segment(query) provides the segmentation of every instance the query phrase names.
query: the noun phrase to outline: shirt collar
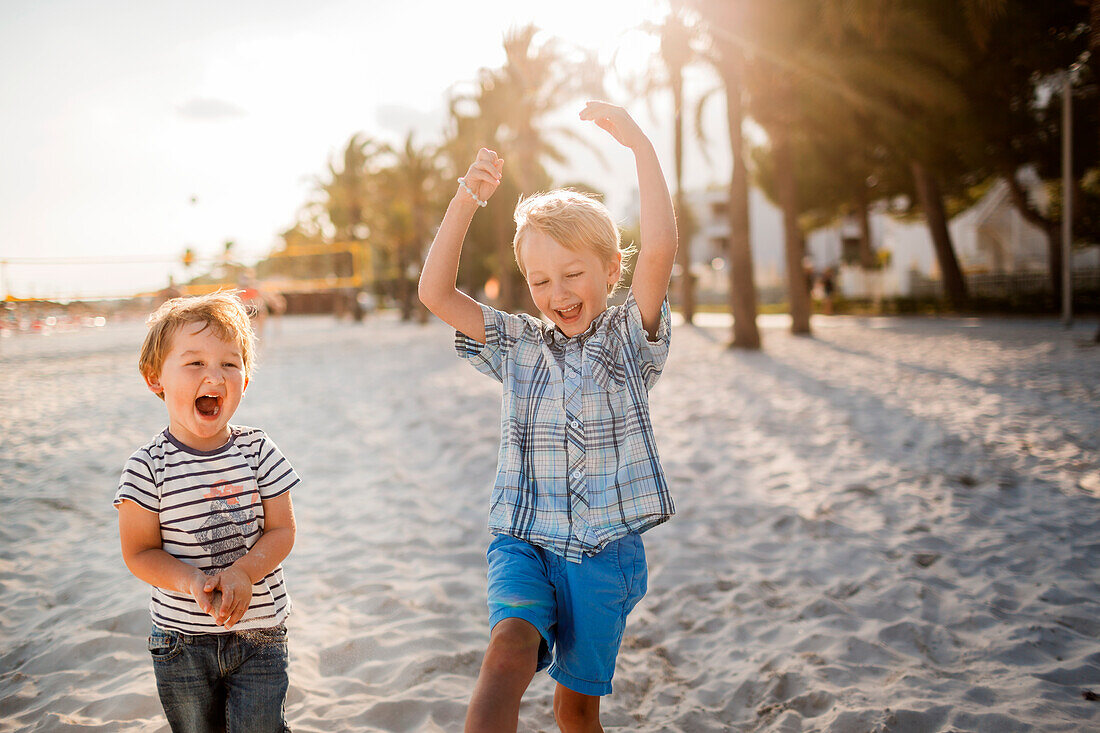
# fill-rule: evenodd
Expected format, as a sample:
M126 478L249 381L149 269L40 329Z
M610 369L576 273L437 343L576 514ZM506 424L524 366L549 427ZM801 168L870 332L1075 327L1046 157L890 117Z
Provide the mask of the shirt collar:
M589 327L582 333L572 337L566 336L562 330L555 324L546 324L543 329L543 335L547 345L560 347L564 348L569 342L574 342L582 344L600 328L602 322L606 319L609 309L606 309L599 314L593 320Z

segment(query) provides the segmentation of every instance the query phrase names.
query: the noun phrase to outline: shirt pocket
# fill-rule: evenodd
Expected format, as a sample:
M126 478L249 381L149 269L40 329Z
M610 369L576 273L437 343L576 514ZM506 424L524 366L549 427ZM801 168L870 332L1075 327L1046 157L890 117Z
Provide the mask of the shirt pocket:
M624 344L622 338L614 332L605 332L589 340L586 347L593 380L602 390L608 393L620 392L625 387L626 379Z

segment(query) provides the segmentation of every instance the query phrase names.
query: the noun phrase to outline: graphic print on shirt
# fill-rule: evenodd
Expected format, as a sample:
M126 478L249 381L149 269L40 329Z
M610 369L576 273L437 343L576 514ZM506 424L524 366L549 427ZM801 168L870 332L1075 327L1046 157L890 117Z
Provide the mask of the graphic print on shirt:
M256 515L251 505L245 505L245 487L224 482L215 485L203 497L211 500L210 511L203 524L195 534L217 568L211 568L208 572L212 574L223 568L227 567L246 554L245 536L255 521ZM255 502L256 498L252 493L250 504Z

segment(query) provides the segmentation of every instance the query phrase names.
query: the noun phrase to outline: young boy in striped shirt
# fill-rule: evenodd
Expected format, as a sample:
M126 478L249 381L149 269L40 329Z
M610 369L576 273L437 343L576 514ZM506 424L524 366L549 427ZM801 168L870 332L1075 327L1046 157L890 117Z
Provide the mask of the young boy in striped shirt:
M634 153L641 198L641 244L630 293L621 307L606 305L624 270L620 232L602 203L573 191L554 191L522 200L516 210L515 256L535 304L550 324L529 316L507 314L477 302L455 288L462 241L474 213L490 198L500 183L504 161L493 151L481 149L451 202L424 265L418 293L427 308L456 329L456 347L462 357L503 384L500 460L491 502L489 529L495 536L487 553L491 638L466 717L466 731L516 731L521 697L537 670L547 667L555 681L554 716L562 731L599 731L599 696L611 693L611 680L628 613L646 592L647 572L640 532L669 519L675 511L658 457L649 416L648 394L665 364L671 332L666 294L677 244L673 207L654 147L624 109L602 102L589 102L579 116L594 122Z
M169 426L128 459L115 497L123 558L132 573L152 586L151 612L153 623L149 642L160 699L173 732L229 731L284 732L284 704L288 685L285 619L291 608L280 565L295 543L295 524L289 490L300 482L293 468L262 430L229 424L248 384L255 356L254 333L246 310L236 294L223 292L200 297L170 299L151 316L138 365L149 389L165 402Z

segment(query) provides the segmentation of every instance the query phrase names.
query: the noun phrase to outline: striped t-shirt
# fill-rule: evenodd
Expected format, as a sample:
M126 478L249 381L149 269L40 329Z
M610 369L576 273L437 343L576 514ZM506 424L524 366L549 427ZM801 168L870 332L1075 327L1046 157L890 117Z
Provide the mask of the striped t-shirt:
M263 500L273 499L296 486L300 480L289 462L261 429L232 425L229 441L213 451L198 451L177 441L166 429L128 459L113 502L116 507L125 499L159 515L162 548L171 555L211 576L229 567L255 544L264 530ZM153 586L150 609L154 623L163 628L187 634L228 633L188 595ZM282 623L292 609L280 566L254 585L250 606L233 631L272 627Z

